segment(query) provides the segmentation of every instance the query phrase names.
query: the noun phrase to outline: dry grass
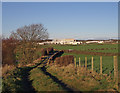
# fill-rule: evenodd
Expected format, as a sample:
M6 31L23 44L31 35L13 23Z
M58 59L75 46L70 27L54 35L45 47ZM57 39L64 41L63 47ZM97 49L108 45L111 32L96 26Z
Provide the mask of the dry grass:
M114 88L114 84L112 83L113 81L110 76L105 75L101 75L95 72L92 73L90 70L87 70L83 67L79 67L75 68L74 65L71 64L69 65L65 67L66 66L58 67L57 65L53 65L47 68L47 71L51 73L51 74L55 76L64 82L70 87L76 90L81 91L88 91L101 89L104 90L108 89L112 89Z
M16 67L14 65L10 65L6 64L3 68L2 66L0 69L2 68L2 74L1 74L3 77L9 75L9 72L14 70Z

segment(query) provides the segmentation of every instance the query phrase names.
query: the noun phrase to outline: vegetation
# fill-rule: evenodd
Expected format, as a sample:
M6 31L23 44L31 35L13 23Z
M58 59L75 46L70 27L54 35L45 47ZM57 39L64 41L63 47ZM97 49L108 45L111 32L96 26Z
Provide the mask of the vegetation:
M42 91L64 91L64 90L60 85L55 82L54 81L50 76L45 74L42 70L42 66L40 66L30 71L30 80L32 80L32 86L34 87L35 91L39 92Z
M18 40L22 40L23 42L30 41L35 41L39 40L48 39L49 35L47 31L48 30L44 28L43 24L30 24L32 25L25 26L17 29L16 32L12 32L10 36L10 37Z
M22 27L17 29L16 32L12 32L10 36L10 38L15 39L13 40L18 40L20 41L20 45L16 47L19 47L15 49L14 50L15 54L18 54L16 55L17 57L17 61L21 63L23 65L28 64L34 62L32 61L40 57L39 54L36 53L37 50L35 46L35 42L38 40L43 40L48 38L49 36L48 32L47 31L42 24L30 24L32 25Z
M7 64L11 65L15 65L16 64L16 60L14 50L17 46L19 42L18 41L11 38L5 38L7 39L3 39L2 42L2 64L3 66Z
M58 78L58 79L63 81L65 83L71 88L79 91L96 91L96 90L98 91L100 89L106 91L110 89L114 90L113 89L115 88L114 83L110 76L102 75L99 74L95 72L93 73L92 74L90 70L87 70L86 72L85 68L82 67L78 68L76 68L75 70L74 65L71 64L69 65L65 67L66 66L59 67L55 65L53 65L47 68L47 71Z
M113 56L104 56L102 57L103 63L103 74L110 74L112 77L114 75L113 66ZM81 66L83 66L84 68L85 64L85 57L87 57L87 66L88 64L87 68L90 69L91 69L91 61L92 55L87 55L79 54L69 53L65 53L61 56L68 55L72 55L76 58L76 62L78 66L79 64L79 58L80 56ZM95 70L98 74L100 71L100 56L93 56L94 60L94 72Z
M11 92L14 91L15 92L23 90L21 89L21 85L20 80L21 82L21 76L17 73L20 73L20 71L14 66L5 65L2 69L2 92L6 92L11 91Z
M21 65L25 65L31 63L35 60L40 57L40 53L37 52L40 52L40 49L38 49L34 46L31 47L30 45L32 45L28 43L24 44L22 43L18 46L17 46L15 50L14 51L14 52L16 55L17 64Z
M104 50L99 50L99 52L110 53L117 53L118 51L118 44L101 44L103 45L99 44L90 44L86 45L74 45L76 46L70 45L43 45L43 47L47 47L50 46L55 48L56 49L62 50L65 49L63 50L67 49L65 50L71 49L80 50L84 51L82 50L89 51L98 52L98 50L89 50L92 49L99 49L104 48ZM88 65L88 67L86 68L91 69L91 58L93 55L94 59L94 71L98 72L99 74L100 68L100 63L99 65L100 61L100 56L96 55L94 55L86 54L88 55L82 54L71 53L73 52L69 53L63 53L62 56L67 55L74 55L72 56L76 57L77 63L78 66L79 64L79 56L81 60L81 65L84 66L85 61L85 57L87 57ZM103 72L104 74L108 74L113 77L114 72L113 71L113 56L102 56L103 64Z
M47 47L49 48L41 48L41 50L42 56L49 55L52 53L53 53L53 48L51 47Z
M47 65L46 66L49 57L51 57L54 53L58 53L56 49L61 50L73 50L71 49L78 50L95 52L116 53L117 53L117 44L113 44L109 45L108 44L98 45L96 44L82 45L73 46L69 45L40 45L40 46L35 43L31 43L32 37L30 40L23 42L10 38L8 39L4 39L2 43L3 50L2 51L3 55L2 56L3 60L2 79L3 79L2 83L3 92L9 92L7 91L14 92L12 91L17 92L33 91L31 92L48 91L102 91L100 90L108 91L112 91L116 90L115 82L113 79L113 56L103 56L103 75L99 75L100 65L100 56L96 55L88 55L83 54L69 53L61 51L58 55L54 56L54 63ZM79 58L80 56L81 63L81 67L79 67L75 68L73 63L76 56L77 65L79 65ZM94 58L94 71L92 74L91 69L91 57L93 56ZM87 70L85 70L84 65L85 61L85 57L87 57L88 67L87 65ZM112 51L107 51L110 50Z
M62 50L66 50L71 49L85 51L98 52L111 53L118 53L118 44L83 44L79 45L48 45L51 46L55 49ZM47 46L46 44L45 46Z
M58 57L55 59L55 64L59 65L60 66L66 66L70 64L74 64L74 57L71 55L64 55L66 56Z

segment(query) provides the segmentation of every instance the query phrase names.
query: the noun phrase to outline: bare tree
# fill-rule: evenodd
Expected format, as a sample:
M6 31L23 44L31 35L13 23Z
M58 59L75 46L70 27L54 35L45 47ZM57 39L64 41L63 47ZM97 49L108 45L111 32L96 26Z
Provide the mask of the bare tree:
M16 32L12 32L10 36L11 37L15 39L21 40L24 41L32 41L41 40L48 39L49 35L47 31L47 28L46 30L42 24L30 24L32 25L25 26L17 29Z
M34 50L36 46L35 45L33 42L40 40L43 40L48 39L49 35L47 31L42 24L30 24L32 25L25 26L17 29L16 32L12 32L10 36L10 38L20 40L23 42L20 42L20 47L22 48L19 48L16 52L15 50L16 55L18 51L19 53L18 61L23 64L25 64L33 62L36 51L37 50Z

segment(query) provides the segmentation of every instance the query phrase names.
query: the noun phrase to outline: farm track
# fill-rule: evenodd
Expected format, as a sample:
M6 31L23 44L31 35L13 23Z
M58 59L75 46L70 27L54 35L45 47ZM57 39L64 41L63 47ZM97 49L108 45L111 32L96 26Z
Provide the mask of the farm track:
M60 86L67 92L70 92L73 93L78 91L74 89L72 89L66 84L53 75L51 73L47 72L46 67L45 67L47 63L47 61L51 60L52 58L53 60L55 55L59 56L63 53L60 51L55 52L53 55L52 55L45 59L41 64L43 64L42 68L41 66L40 68L43 73L48 76L56 83ZM81 93L80 91L79 93ZM60 54L59 55L59 53L60 53Z
M41 68L41 72L42 70L44 74L50 77L53 81L59 85L65 90L67 91L65 92L69 92L74 93L75 90L72 89L68 87L68 85L64 83L56 77L51 74L50 73L46 71L46 67L45 67L47 63L47 61L53 57L55 56L52 55L50 56L45 59L40 63L33 67L32 67L18 68L21 70L21 74L20 72L22 79L21 83L22 81L22 86L21 86L23 90L24 91L19 91L22 93L27 93L25 92L32 93L36 93L37 91L36 92L32 85L32 81L29 80L29 74L30 76L29 72L33 69L39 67L40 65L44 65L43 66L39 68Z
M41 67L41 69L45 75L48 75L52 80L58 84L65 90L69 92L74 93L75 90L72 89L68 87L68 85L64 83L56 77L51 74L48 72L47 73L46 69L45 66Z
M17 68L21 70L21 73L20 74L22 78L21 83L22 81L22 86L21 86L23 90L22 91L18 91L18 92L23 93L36 93L36 92L32 85L32 81L29 80L29 74L30 76L29 72L33 69L37 67L41 64L43 63L40 63L38 64L34 67L27 67L23 68L19 67L21 68Z
M52 57L50 57L41 64L44 64L42 68L41 66L41 72L42 70L44 74L48 76L55 82L61 86L62 88L68 92L74 93L76 90L69 88L67 84L64 83L56 77L54 76L50 73L46 71L46 67L45 67L48 60L54 59L54 56L57 55L58 55L58 53L62 54L61 53L61 51L59 52L54 53L54 54L50 56ZM81 93L80 91L79 93Z
M24 90L19 92L24 93L28 93L26 92L32 93L36 93L35 89L33 88L32 83L33 82L29 81L29 71L30 71L34 68L23 68L25 69L21 68L22 72L21 71L22 81L23 85L22 83L22 89L24 89Z

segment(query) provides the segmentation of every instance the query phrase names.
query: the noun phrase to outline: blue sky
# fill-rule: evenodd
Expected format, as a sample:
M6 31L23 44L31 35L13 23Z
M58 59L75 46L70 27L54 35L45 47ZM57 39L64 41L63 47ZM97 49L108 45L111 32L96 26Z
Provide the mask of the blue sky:
M45 28L47 28L50 35L50 38L66 38L85 39L94 39L101 38L99 39L110 38L114 38L118 36L118 3L116 2L91 2L59 2L61 3L55 2L34 2L26 2L28 3L22 2L24 3L3 2L2 5L2 31L3 35L8 36L9 36L11 31L15 31L16 29L25 25L27 25L35 23L41 23L43 24Z

